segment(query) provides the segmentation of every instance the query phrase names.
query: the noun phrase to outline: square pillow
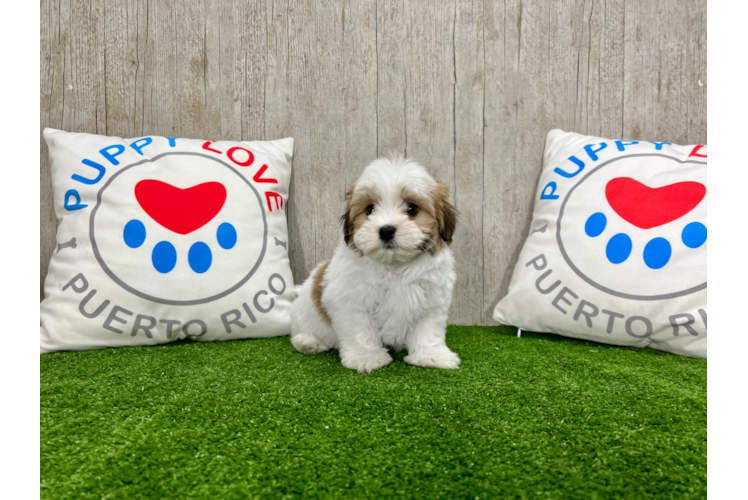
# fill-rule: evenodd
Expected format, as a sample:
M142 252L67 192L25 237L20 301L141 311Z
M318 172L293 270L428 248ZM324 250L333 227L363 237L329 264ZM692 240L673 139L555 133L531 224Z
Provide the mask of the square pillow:
M205 341L278 336L290 333L290 301L294 286L289 262L286 212L294 139L257 142L209 141L151 136L129 139L47 129L42 133L49 148L55 214L58 220L56 243L44 286L45 297L41 303L41 351L84 350L124 346L163 344L186 338Z
M707 145L680 146L664 142L613 140L553 130L548 134L530 231L514 270L507 295L496 305L493 317L498 322L526 329L623 346L647 347L693 357L707 358Z

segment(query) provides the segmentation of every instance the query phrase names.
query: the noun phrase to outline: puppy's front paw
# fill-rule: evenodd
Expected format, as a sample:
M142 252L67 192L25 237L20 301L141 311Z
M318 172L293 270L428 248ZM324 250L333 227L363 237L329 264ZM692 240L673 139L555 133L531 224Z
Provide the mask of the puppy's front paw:
M369 373L388 365L393 359L385 349L380 351L374 351L354 356L350 355L344 356L341 357L341 362L345 367L356 371L360 373Z
M436 351L418 353L409 355L404 358L404 362L414 365L424 367L431 367L445 369L456 369L460 366L461 361L458 355L447 348Z

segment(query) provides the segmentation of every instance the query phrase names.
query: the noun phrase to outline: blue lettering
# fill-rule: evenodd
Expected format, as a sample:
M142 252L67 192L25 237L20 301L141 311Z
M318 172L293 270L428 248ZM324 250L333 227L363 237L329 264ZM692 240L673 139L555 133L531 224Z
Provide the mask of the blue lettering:
M558 199L560 196L555 194L557 186L555 182L549 182L543 189L540 196L541 200L549 199L551 200Z
M671 145L671 143L667 142L653 142L651 143L655 145L656 150L662 150L662 146L665 145Z
M137 140L129 145L139 153L137 154L143 155L142 150L142 148L148 145L152 142L152 138L148 137Z
M115 144L100 150L100 153L114 165L118 165L120 161L116 160L116 156L118 156L124 152L125 148L124 146ZM117 152L111 153L108 151L113 149Z
M569 173L565 171L558 167L554 169L554 172L566 178L571 178L577 175L583 170L585 166L584 162L583 162L574 156L567 158L579 167L574 173Z
M584 146L584 148L587 153L592 161L597 161L598 159L597 153L601 151L607 147L607 143L603 143L605 142L599 144L599 148L597 149L593 149L593 145L588 145Z
M619 151L624 151L625 147L625 146L634 145L640 143L637 141L626 141L618 140L620 141L615 141L616 146Z
M79 193L75 190L71 189L65 193L64 202L64 206L68 211L72 211L81 209L86 207L89 205L81 204L81 199ZM72 196L77 201L73 204L69 203Z
M98 176L94 179L89 179L76 174L72 174L72 179L79 182L89 185L95 184L100 181L105 174L106 170L103 166L97 163L87 159L83 159L82 163L91 167L98 171Z
M175 147L176 144L176 140L174 138L166 137L168 140L170 147Z

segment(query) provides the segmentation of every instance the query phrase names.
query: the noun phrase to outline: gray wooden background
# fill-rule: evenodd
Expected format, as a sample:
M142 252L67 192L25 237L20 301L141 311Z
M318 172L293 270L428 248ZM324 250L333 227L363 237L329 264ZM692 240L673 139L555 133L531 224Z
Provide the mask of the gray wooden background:
M526 237L547 130L557 128L608 137L667 141L684 144L707 142L707 0L449 0L317 0L313 1L167 0L41 0L41 127L129 137L153 134L192 138L249 140L294 137L296 142L290 200L288 206L291 260L296 281L302 281L317 262L329 257L337 241L344 191L369 161L390 151L404 153L425 164L438 179L448 182L462 219L453 243L459 271L450 321L459 324L492 324L491 309L506 290L522 241ZM41 136L41 282L56 241L47 152Z

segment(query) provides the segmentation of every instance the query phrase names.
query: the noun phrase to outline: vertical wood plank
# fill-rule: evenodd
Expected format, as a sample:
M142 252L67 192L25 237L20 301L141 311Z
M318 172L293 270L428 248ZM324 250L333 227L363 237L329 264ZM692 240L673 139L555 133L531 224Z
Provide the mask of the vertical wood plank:
M175 8L175 0L148 1L147 8L147 35L144 45L146 49L144 59L143 126L141 134L152 134L178 138L178 99L176 95L177 87L177 22Z
M598 68L599 82L597 103L598 111L595 129L590 130L591 134L603 137L619 138L623 135L624 121L624 74L625 62L624 39L624 25L625 25L623 0L604 0L597 17L593 16L593 23L596 19L600 24L599 55Z
M406 136L405 153L423 164L436 179L450 184L452 199L454 194L454 106L455 78L454 65L455 3L445 1L432 4L425 2L407 2L405 8L406 22L405 43L411 43L406 68L406 97L405 108Z
M454 100L454 203L460 214L460 222L452 245L456 260L457 280L453 297L450 323L471 325L483 323L483 239L475 236L483 234L483 201L484 152L483 148L484 104L484 38L483 1L457 2L454 32L454 73L456 81Z
M67 34L63 39L61 27L61 3L47 1L41 3L40 15L41 19L40 40L40 154L40 301L43 296L43 285L47 272L49 260L55 245L56 218L54 213L48 149L41 133L45 127L61 128L63 103L62 96L64 68L64 53L67 40Z
M684 144L707 144L707 6L706 2L699 0L692 0L687 3L688 23L686 27L687 59L686 77L684 83L688 91L688 125L687 136Z
M549 43L548 36L551 14L546 3L521 1L487 7L486 22L486 108L484 189L486 193L483 205L484 288L483 319L485 324L493 324L491 317L494 305L506 294L513 269L523 242L527 235L533 204L532 198L540 170L545 135L550 125L547 97L558 95L559 89L549 92Z
M244 22L244 3L233 0L208 0L206 4L210 28L208 32L214 35L207 40L207 45L217 47L212 63L216 65L218 76L217 81L211 83L216 86L218 103L215 108L220 117L218 127L219 133L213 137L223 140L242 140L243 130L243 109L245 85L244 78L246 52L243 39L242 26ZM257 46L254 50L262 48Z
M406 130L407 74L406 69L410 59L411 45L407 27L406 4L403 0L378 0L376 6L377 16L376 45L377 87L377 156L406 155Z
M548 57L548 74L544 100L548 118L548 125L552 128L579 131L577 112L580 92L584 92L584 86L580 87L579 82L583 61L581 46L586 43L584 27L587 19L584 12L585 0L554 0L547 3L549 22L547 37Z
M239 80L242 91L241 112L241 137L245 140L266 140L265 119L265 95L267 83L267 66L268 42L266 2L252 2L248 3L237 0L238 24L237 29L240 33L237 63L241 65L233 65L233 79ZM222 106L222 114L227 111Z
M626 6L626 96L624 104L626 115L626 125L624 135L633 139L654 140L664 140L682 144L706 142L706 6L704 2L682 2L671 0L664 0L656 2L635 2Z
M598 44L594 43L599 37L596 25L592 23L593 16L599 9L599 1L596 5L595 0L578 0L576 7L578 14L577 26L573 31L578 34L575 41L575 46L577 50L577 54L575 67L576 71L574 102L575 102L573 131L590 135L590 116L592 112L594 122L596 108L592 104L589 89L594 86L591 82L597 81L598 74L596 63L599 58Z
M177 2L173 8L176 30L176 86L175 91L177 118L175 134L179 137L215 140L220 127L220 114L216 113L218 103L217 93L214 87L219 75L214 74L217 49L214 36L213 19L203 1Z
M104 35L96 46L102 47L105 53L105 71L104 87L106 111L106 134L126 138L140 135L142 128L142 105L139 111L139 98L142 104L142 86L144 67L140 60L141 52L139 48L141 41L145 42L146 25L147 19L143 11L143 24L141 28L141 10L136 0L118 0L104 2ZM139 117L141 122L137 123Z

